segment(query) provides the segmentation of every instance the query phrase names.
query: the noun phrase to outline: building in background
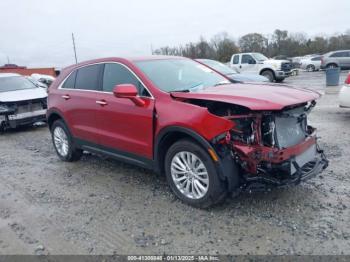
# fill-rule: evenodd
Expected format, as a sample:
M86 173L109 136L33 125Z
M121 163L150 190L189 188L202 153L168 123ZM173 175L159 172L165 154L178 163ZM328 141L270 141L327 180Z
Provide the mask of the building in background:
M56 69L52 67L53 68L28 68L24 66L20 66L13 64L5 64L4 66L0 66L0 73L17 73L26 76L30 76L33 74L49 75L53 77L56 77L57 75Z

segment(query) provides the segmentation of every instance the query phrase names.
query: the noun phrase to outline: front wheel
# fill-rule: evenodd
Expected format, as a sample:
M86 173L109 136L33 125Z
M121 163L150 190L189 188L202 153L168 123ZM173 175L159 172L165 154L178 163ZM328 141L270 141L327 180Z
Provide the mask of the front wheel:
M176 196L184 202L195 207L204 208L217 204L225 199L227 192L224 182L220 180L213 161L208 153L201 147L197 144L189 140L180 140L172 145L166 153L165 164L165 168L167 180L172 190Z
M266 70L262 72L261 75L267 78L270 82L274 82L275 78L273 72L269 70Z
M314 65L309 65L306 67L306 71L308 72L312 72L316 71L316 69Z
M73 139L68 129L65 124L62 120L58 120L53 123L51 130L51 132L53 144L57 154L61 160L70 162L79 160L81 158L82 154L82 150L74 147Z

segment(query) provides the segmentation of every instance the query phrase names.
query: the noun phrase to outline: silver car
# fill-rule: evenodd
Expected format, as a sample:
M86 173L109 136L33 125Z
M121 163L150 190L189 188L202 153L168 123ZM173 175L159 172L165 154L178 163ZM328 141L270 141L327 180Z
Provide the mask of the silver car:
M324 54L321 60L321 67L322 69L329 68L334 68L339 67L342 69L350 69L350 50L337 50L339 51L334 51Z

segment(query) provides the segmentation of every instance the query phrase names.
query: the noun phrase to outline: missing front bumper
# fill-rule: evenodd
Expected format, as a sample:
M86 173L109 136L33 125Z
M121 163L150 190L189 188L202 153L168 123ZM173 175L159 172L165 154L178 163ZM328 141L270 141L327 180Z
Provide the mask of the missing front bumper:
M327 168L329 162L321 149L316 145L316 156L311 160L306 162L295 157L292 158L278 165L273 166L267 169L260 169L261 173L257 175L246 175L243 177L244 181L242 188L243 189L250 192L255 191L264 191L268 190L272 188L289 186L290 185L296 185L303 181L305 181L321 173L325 169Z

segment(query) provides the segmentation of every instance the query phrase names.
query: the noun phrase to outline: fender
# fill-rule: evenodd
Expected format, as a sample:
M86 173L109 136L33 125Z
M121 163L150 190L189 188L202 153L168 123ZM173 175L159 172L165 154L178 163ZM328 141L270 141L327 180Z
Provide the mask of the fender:
M183 127L179 126L170 126L162 129L158 134L155 140L154 149L155 170L158 174L162 172L162 166L163 160L160 154L160 147L164 139L170 134L175 132L185 134L193 139L203 147L207 151L211 150L215 152L219 156L217 152L211 143L194 131L188 128ZM233 160L230 155L227 155L222 158L218 156L218 161L214 162L215 166L220 177L220 179L228 181L228 187L229 191L233 191L237 187L239 182L238 171L236 166Z

